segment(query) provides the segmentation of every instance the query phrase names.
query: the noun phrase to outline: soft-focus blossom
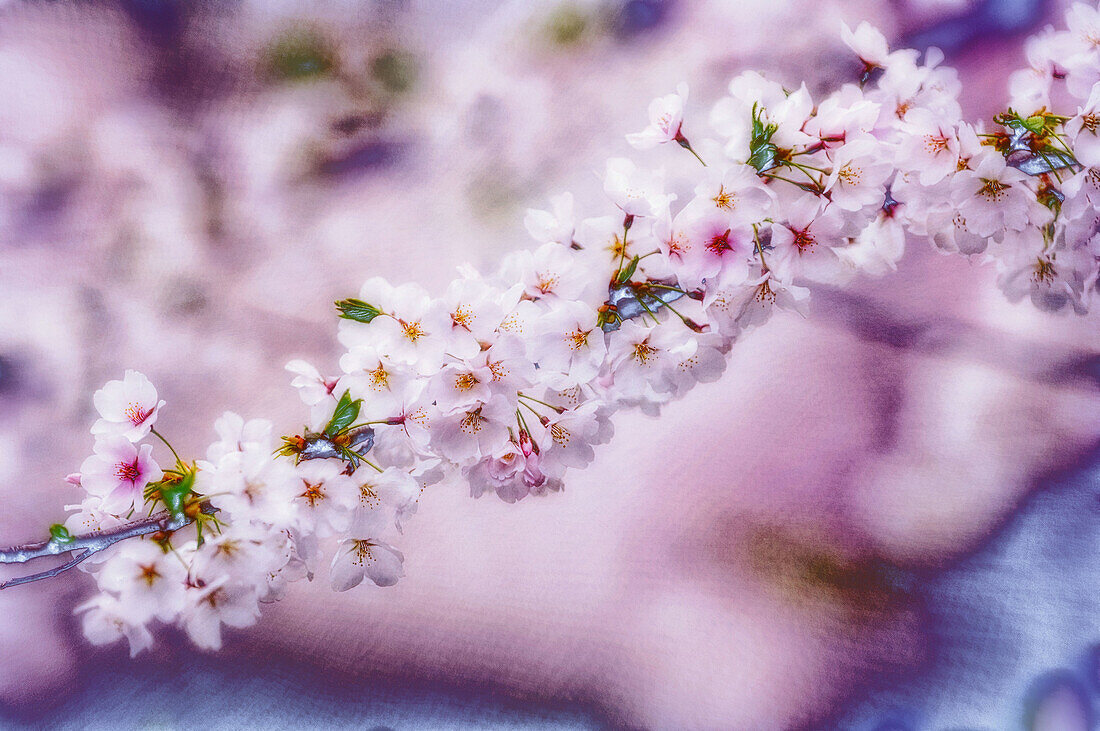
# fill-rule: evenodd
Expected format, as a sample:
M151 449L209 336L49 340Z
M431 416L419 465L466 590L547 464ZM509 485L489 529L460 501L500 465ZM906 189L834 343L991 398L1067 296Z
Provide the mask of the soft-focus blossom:
M636 149L643 150L652 148L658 145L682 139L681 131L684 109L688 94L688 84L682 83L677 86L676 93L654 99L648 108L649 124L642 132L627 134L626 139Z

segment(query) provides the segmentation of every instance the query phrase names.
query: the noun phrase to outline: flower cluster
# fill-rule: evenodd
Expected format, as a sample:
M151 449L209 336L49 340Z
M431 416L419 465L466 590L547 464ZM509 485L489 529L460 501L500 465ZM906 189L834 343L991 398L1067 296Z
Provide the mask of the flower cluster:
M330 570L333 588L345 590L369 578L378 585L393 585L402 574L402 554L381 538L414 509L420 488L411 474L397 470L366 474L347 468L343 461L324 459L301 462L279 457L272 424L227 413L214 424L219 440L209 446L205 460L185 464L165 440L177 462L171 470L161 470L152 458L152 445L136 443L150 433L163 402L145 376L130 370L122 381L111 381L94 396L101 417L91 429L96 436L95 452L68 481L85 489L88 496L65 524L50 531L61 546L83 533L107 533L127 523L142 506L169 511L185 528L154 533L143 540L124 541L85 565L95 574L101 593L79 607L86 635L97 644L127 637L133 654L152 644L152 620L182 625L197 645L214 650L221 646L221 626L245 627L259 619L259 604L280 599L290 581L313 575L320 558L320 540L340 536Z
M146 379L133 371L96 393L95 453L71 479L90 495L66 527L108 530L145 504L186 518L188 528L117 546L92 568L103 593L82 607L87 635L96 643L127 636L134 652L148 645L151 620L180 623L203 647L219 647L221 624L240 627L257 620L259 603L279 598L289 581L314 575L328 552L330 583L340 591L364 582L391 585L402 575L403 555L389 543L431 484L462 484L477 498L489 492L508 502L562 490L568 468L584 468L612 433L612 414L631 407L653 414L697 384L719 379L736 338L780 309L802 309L814 284L844 285L859 275L881 276L895 268L909 235L926 238L940 250L995 262L1009 298L1030 297L1040 308L1085 311L1096 294L1098 279L1100 167L1100 11L1080 4L1070 11L1070 31L1043 34L1028 47L1032 68L1013 77L1013 102L990 129L961 120L958 80L938 51L890 51L883 36L866 24L843 34L856 56L854 80L820 101L751 71L736 77L709 116L713 138L689 140L698 124L685 119L686 87L651 104L649 127L627 138L639 150L674 143L702 163L686 200L669 189L663 171L621 157L607 161L602 214L578 219L570 194L552 198L550 211L529 211L525 225L539 245L510 253L488 277L466 268L439 298L417 286L370 279L356 297L340 301L340 371L327 376L301 360L287 365L310 417L301 432L276 440L271 423L223 415L205 461L160 470L143 440L163 405ZM1055 81L1080 104L1074 114L1054 114Z

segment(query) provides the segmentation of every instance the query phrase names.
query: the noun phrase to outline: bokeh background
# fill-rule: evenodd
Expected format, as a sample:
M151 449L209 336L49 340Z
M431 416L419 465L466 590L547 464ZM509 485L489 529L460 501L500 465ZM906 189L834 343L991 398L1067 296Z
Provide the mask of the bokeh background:
M913 245L897 275L820 295L808 320L784 315L737 346L729 373L653 419L620 417L616 441L561 494L511 507L446 491L427 493L406 534L407 578L394 588L332 595L321 581L298 589L215 655L197 653L176 633L164 630L154 651L131 662L123 648L90 648L70 612L91 587L79 573L0 595L0 728L428 728L459 727L817 729L1093 729L1100 704L1100 457L1100 319L1049 315L1003 301L987 269ZM369 275L442 289L463 261L487 268L506 251L527 245L522 212L562 190L573 190L582 216L606 213L597 174L607 156L632 154L622 136L644 126L647 101L689 81L688 134L706 135L705 114L736 72L754 67L822 95L853 77L855 66L839 39L839 21L875 23L895 45L940 46L964 80L963 108L975 119L998 112L1027 35L1062 19L1063 0L464 0L0 1L0 544L36 539L77 496L62 480L90 452L91 392L129 367L146 372L169 403L159 424L182 451L200 456L223 409L271 418L286 432L304 419L282 364L300 356L331 372L338 355L331 301L354 293ZM681 182L694 170L690 158L667 149L650 154Z

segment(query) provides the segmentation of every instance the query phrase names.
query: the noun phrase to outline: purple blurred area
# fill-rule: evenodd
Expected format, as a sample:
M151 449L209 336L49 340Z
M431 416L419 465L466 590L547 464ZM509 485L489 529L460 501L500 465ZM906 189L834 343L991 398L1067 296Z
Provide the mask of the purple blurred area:
M889 729L1029 727L1073 731L1075 702L1091 728L1097 669L1039 675L1091 657L1098 608L1064 588L1078 580L1095 593L1096 445L1100 437L1100 319L1049 316L1003 300L986 270L912 245L897 275L821 295L809 320L784 316L739 344L727 376L668 409L660 420L620 416L616 441L563 494L510 506L449 492L427 493L406 534L407 578L392 589L332 594L324 585L300 586L216 656L199 654L169 631L150 655L132 662L122 648L90 648L71 613L92 582L78 574L0 594L0 726L38 728L457 727L828 728ZM643 126L648 100L690 82L687 127L705 135L706 113L738 71L759 68L821 96L853 77L856 66L838 38L840 22L871 21L896 43L941 47L964 81L963 107L974 119L998 112L1027 34L1061 20L1063 0L512 0L297 0L0 2L0 544L37 539L78 496L63 480L91 450L92 391L130 367L146 372L168 403L158 423L183 453L201 456L226 408L292 431L305 418L282 364L300 356L331 372L338 356L332 305L374 274L442 290L462 262L489 268L504 252L527 245L522 213L563 189L574 191L582 217L606 213L598 172L607 156L632 154L622 136ZM694 161L663 150L652 154L684 186ZM1036 558L1038 536L1077 535ZM1068 697L1069 711L1036 713L1047 697ZM996 609L995 637L967 622Z

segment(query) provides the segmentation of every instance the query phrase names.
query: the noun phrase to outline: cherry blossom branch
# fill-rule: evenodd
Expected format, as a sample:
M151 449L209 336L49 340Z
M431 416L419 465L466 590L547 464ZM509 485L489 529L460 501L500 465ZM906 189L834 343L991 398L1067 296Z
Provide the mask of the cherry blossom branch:
M96 553L103 551L118 542L159 532L172 532L191 524L195 520L181 513L174 515L167 511L162 511L146 518L126 523L109 530L99 530L71 537L66 540L53 537L48 540L31 543L0 550L0 564L23 563L36 559L67 553L73 554L71 560L53 569L16 578L0 583L0 590L10 587L54 577L74 567Z

